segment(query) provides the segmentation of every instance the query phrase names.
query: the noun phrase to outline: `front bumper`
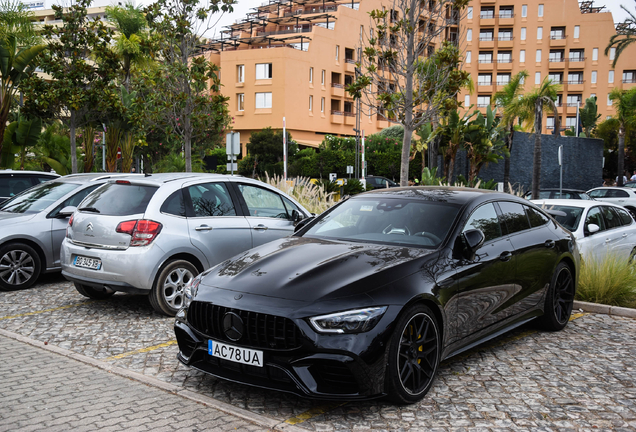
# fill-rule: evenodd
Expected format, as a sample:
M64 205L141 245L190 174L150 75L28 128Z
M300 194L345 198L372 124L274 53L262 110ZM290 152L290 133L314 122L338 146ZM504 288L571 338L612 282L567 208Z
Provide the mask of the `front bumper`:
M304 319L292 319L285 326L288 335L291 322L297 327L298 337L281 345L271 341L278 339L275 330L267 344L278 346L272 349L260 346L253 339L250 343L233 342L216 332L212 335L203 333L187 320L188 309L179 313L174 327L179 349L178 359L184 364L222 379L263 388L287 392L313 399L338 400L363 400L384 397L384 380L388 349L388 341L392 326L394 310L390 308L380 322L369 332L358 334L317 334ZM217 342L263 351L264 367L246 365L214 357L208 354L207 346L210 339ZM286 318L276 317L279 321Z

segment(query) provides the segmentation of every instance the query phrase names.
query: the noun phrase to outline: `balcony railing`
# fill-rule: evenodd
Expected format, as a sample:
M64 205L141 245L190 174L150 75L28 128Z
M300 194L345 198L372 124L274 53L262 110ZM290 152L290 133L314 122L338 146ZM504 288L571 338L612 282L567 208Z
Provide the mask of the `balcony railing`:
M515 16L513 12L509 12L508 11L504 12L500 12L499 14L499 18L502 19L514 18L514 16Z
M563 62L565 61L565 57L550 57L549 60L549 62Z
M500 86L504 86L510 83L510 80L509 79L504 81L498 80L497 81L497 85Z
M490 86L492 85L492 81L478 81L478 86Z
M560 85L564 83L563 82L562 79L549 79L552 84L556 84Z
M488 107L491 104L489 103L477 103L477 107L482 108Z
M272 31L268 32L258 31L256 35L260 36L278 35L282 34L299 33L303 33L312 32L313 29L311 27L307 28L303 28L286 30Z
M345 62L350 64L354 64L356 63L355 59L351 58L347 58L346 57Z
M636 77L632 78L626 78L621 81L624 83L636 83Z
M344 111L344 116L347 117L355 117L355 113L354 113L350 111Z
M343 115L343 111L337 110L331 110L331 115L336 115L341 116Z
M502 36L498 36L498 41L511 41L515 38L512 35L508 36L500 35Z
M492 35L480 35L479 38L480 41L492 41L494 40L494 36Z
M562 40L567 38L567 35L563 34L551 34L550 37L551 40Z
M479 58L478 63L482 64L493 63L493 59L480 59Z
M586 60L586 57L571 57L567 60L570 62L582 62Z
M480 19L494 19L494 12L486 12L488 13L481 12L480 15Z
M496 62L499 63L506 64L514 62L512 58L498 58Z
M567 83L570 84L583 84L584 82L584 80L582 79L575 79L577 80L568 79Z
M331 87L336 88L344 88L344 85L339 83L331 83Z

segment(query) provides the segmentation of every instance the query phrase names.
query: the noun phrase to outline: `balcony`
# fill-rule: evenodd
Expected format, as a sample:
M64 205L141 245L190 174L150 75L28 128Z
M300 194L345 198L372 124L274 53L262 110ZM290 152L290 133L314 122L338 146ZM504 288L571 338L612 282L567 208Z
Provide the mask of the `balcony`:
M569 58L568 61L569 69L584 69L585 67L585 62L586 58L584 57L572 57L574 58Z
M343 84L335 83L331 83L331 96L338 97L344 97L345 92Z
M579 107L580 107L581 103L579 102L573 102L575 103L569 102L571 103L567 103L566 112L566 114L572 114L576 115Z
M481 13L480 16L480 23L479 21L480 26L494 26L495 24L495 17L494 12L492 13Z
M377 115L376 127L380 129L388 128L389 126L389 122L385 116L379 113Z
M356 63L354 59L347 59L349 58L345 59L345 70L346 72L355 73L355 63Z
M584 89L584 81L583 79L579 79L577 80L568 80L567 82L567 86L568 92L582 92Z
M502 59L497 61L497 70L500 71L511 71L513 62L512 59Z
M499 49L506 48L513 48L513 39L515 39L511 36L501 36L499 37L498 38L498 47Z
M493 61L491 60L479 60L478 70L481 71L492 71L494 66L493 65Z
M566 45L567 39L567 35L551 35L550 38L550 47L565 47Z
M344 116L342 111L335 110L331 110L331 120L330 118L331 123L338 124L343 124L344 122Z
M480 36L479 39L479 48L482 49L493 49L494 47L494 38L491 34L490 36Z
M549 58L549 69L556 69L561 70L565 68L565 58L563 57L551 57L553 58Z
M501 26L508 25L512 26L515 22L514 17L514 13L502 12L500 12L499 17L499 25Z
M353 126L354 124L355 126L355 113L346 111L344 113L344 124Z

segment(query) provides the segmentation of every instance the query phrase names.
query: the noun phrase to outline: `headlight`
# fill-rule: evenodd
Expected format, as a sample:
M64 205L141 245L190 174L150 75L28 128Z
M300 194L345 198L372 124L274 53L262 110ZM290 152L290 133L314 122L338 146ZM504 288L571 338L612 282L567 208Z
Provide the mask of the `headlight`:
M317 331L321 333L359 333L369 331L376 325L387 309L387 306L376 307L352 310L314 317L310 318L310 322Z
M198 287L201 281L201 276L203 275L199 275L187 283L184 289L184 308L189 306L193 298L197 294Z

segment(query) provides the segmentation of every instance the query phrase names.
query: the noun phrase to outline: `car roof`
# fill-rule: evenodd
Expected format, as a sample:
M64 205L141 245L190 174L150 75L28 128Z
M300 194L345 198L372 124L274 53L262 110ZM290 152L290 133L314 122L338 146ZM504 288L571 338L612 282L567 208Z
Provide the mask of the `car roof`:
M208 173L179 172L175 173L166 173L144 174L130 175L137 181L141 181L145 184L153 185L154 184L159 186L163 184L177 180L218 179L230 179L231 175ZM236 177L245 178L241 176L233 176ZM118 179L112 179L112 181L116 181Z
M573 207L585 208L589 208L601 205L606 206L610 206L622 208L622 207L609 202L603 201L588 200L570 199L539 199L535 200L530 201L540 207L543 205L555 205Z
M353 198L368 198L373 196L380 197L386 197L390 196L400 198L405 198L418 199L430 201L445 202L462 205L481 197L485 200L489 198L496 198L504 200L516 201L522 203L527 203L528 201L510 194L484 189L436 186L408 186L386 189L376 189L355 195Z
M630 191L630 192L634 192L634 188L628 187L608 186L600 186L602 187L598 187L588 190L587 192L589 193L590 191L597 190L606 189L610 189L614 190L614 189Z
M51 178L55 178L60 177L60 175L56 173L47 172L41 171L28 171L22 170L2 169L4 170L0 170L0 174L24 175L37 175L50 176Z
M81 184L89 182L94 182L102 180L106 180L110 179L132 177L142 177L142 174L133 174L111 173L80 173L76 174L72 174L60 177L54 180L58 182L73 183L79 183Z

